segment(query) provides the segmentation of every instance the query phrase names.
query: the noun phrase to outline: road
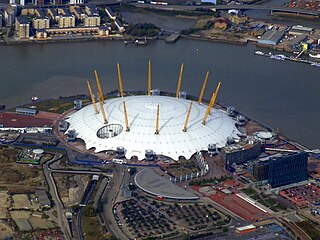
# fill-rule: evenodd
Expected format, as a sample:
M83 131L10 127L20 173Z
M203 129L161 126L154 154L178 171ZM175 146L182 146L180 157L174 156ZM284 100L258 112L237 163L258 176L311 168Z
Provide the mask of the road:
M68 169L69 170L54 169L50 166L62 157L62 154L56 154L52 159L48 161L43 164L43 169L44 175L48 184L50 193L56 205L57 210L57 214L58 224L61 228L61 230L63 234L67 240L72 239L70 230L68 226L69 226L67 219L64 214L64 206L60 199L58 191L54 180L52 175L53 173L68 174L87 174L94 175L92 174L102 175L106 177L112 178L114 174L107 173L101 170L97 169L89 170L80 170L77 166L76 170Z
M71 238L71 234L68 223L63 211L64 207L59 196L58 191L56 185L52 176L52 170L51 172L49 165L61 158L62 154L56 154L53 158L53 159L48 161L43 164L43 170L49 189L50 195L52 196L53 200L56 205L57 214L58 224L61 228L61 230L64 236L67 240Z
M103 218L107 228L117 239L129 239L121 230L117 224L114 217L113 212L113 208L116 203L119 192L121 189L121 187L123 180L125 174L126 168L122 166L117 166L115 169L114 177L109 183L106 189L101 198L101 199L104 203L103 210Z
M150 8L162 10L173 11L193 11L199 9L205 9L214 11L219 10L230 10L234 9L241 10L261 10L278 11L303 14L318 16L319 12L310 10L305 9L293 8L275 6L261 5L249 5L245 4L239 5L219 5L215 6L211 5L200 5L196 6L190 5L164 5L146 4L142 4L134 3L133 5L137 7L144 8Z

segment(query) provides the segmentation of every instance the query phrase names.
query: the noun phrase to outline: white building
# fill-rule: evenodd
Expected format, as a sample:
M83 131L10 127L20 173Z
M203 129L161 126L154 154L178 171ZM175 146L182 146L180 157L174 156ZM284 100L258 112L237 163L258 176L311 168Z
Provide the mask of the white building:
M211 113L208 117L205 125L201 124L204 116L207 110L207 106L193 102L188 125L186 132L182 132L190 103L190 100L165 96L130 96L122 98L116 98L105 101L104 107L108 122L105 126L100 109L97 115L92 104L72 114L66 119L70 124L69 129L74 129L78 138L83 139L87 149L95 148L95 152L99 152L109 150L116 150L120 145L125 148L127 159L137 155L139 160L145 159L145 150L151 150L158 155L163 155L178 161L180 155L188 159L196 152L202 150L208 150L208 144L215 143L219 147L225 146L228 137L238 138L239 132L235 125L235 121L222 110L212 109ZM130 131L126 131L126 127L123 106L123 101L125 101ZM158 104L160 109L159 120L159 134L155 135L156 125L156 114Z

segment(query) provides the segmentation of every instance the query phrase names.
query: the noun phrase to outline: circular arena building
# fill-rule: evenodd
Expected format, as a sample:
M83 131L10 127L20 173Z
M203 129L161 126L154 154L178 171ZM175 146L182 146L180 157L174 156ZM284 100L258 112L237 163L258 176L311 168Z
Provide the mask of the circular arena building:
M203 119L207 112L208 106L193 101L191 109L190 104L191 100L166 96L154 95L141 95L137 96L128 96L104 100L103 106L105 114L101 110L98 103L96 106L98 113L97 114L93 103L70 115L66 120L70 125L68 130L74 130L77 138L81 138L85 143L87 149L95 148L95 152L111 150L123 149L126 159L135 156L140 160L144 160L148 154L162 155L177 161L181 155L188 159L197 151L204 150L208 150L208 144L216 144L217 147L222 147L226 145L227 139L229 137L237 138L240 133L236 127L235 122L225 111L213 108L207 118L205 124L202 124ZM104 123L104 119L103 114L106 118L108 123ZM184 127L187 121L187 128Z

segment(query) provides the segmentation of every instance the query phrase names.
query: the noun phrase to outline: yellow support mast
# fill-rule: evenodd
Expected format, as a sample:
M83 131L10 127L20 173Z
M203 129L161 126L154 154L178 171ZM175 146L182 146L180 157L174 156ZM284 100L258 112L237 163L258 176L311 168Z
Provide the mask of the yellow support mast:
M96 81L98 89L99 95L99 100L103 102L104 104L104 98L101 87L100 82L98 76L98 74L96 70L94 70Z
M151 94L151 60L149 60L148 65L148 96L152 95Z
M187 115L184 125L184 127L182 131L185 132L187 131L187 127L189 120L192 107L192 104L194 103L190 102L190 104Z
M157 108L156 123L156 127L155 134L158 135L159 133L159 118L160 110L160 106L158 103Z
M126 130L128 133L130 131L130 127L129 126L127 113L125 101L123 101L124 113L125 118Z
M103 117L104 124L107 124L108 123L104 109L103 104L103 100L102 102L103 96L101 98L101 94L99 97L100 101L99 100L100 105L100 109Z
M176 93L176 98L179 98L179 95L181 86L182 76L184 65L182 62L180 69L180 72L178 80L177 88Z
M88 88L91 98L94 108L95 112L95 114L98 114L98 110L96 104L93 93L92 92L91 85L90 87L90 83L88 80L87 83Z
M208 107L202 122L203 125L207 124L206 123L207 118L210 113L212 108L214 104L218 93L221 85L221 82L219 82L215 92L212 94L212 98L211 99Z
M201 104L202 98L204 93L208 78L209 74L209 71L207 71L204 81L201 91L199 96L198 103L199 104Z
M120 65L121 64L117 63L118 77L119 86L120 90L120 96L123 97L124 97L123 87L122 82L121 72L120 69Z

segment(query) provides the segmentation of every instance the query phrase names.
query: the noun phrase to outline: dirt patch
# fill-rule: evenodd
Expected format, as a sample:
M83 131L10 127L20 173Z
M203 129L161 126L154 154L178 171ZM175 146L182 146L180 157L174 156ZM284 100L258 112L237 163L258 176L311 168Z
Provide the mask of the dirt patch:
M12 196L13 201L13 205L12 208L15 209L32 209L32 207L29 200L28 195L24 194L16 194Z
M7 191L0 191L0 219L5 219L9 217L8 213L7 208L10 207L9 196Z
M5 223L6 222L0 221L0 239L5 239L13 236L13 232L12 228Z

